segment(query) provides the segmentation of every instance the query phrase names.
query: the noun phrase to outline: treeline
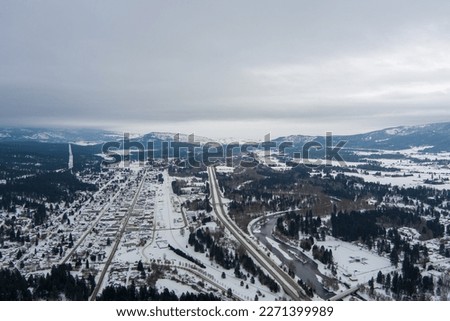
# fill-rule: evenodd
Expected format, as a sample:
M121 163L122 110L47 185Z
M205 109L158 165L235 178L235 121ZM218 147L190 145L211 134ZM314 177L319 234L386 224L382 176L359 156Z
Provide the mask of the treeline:
M297 282L297 283L305 292L308 296L312 298L314 296L314 292L313 288L307 285L303 280L299 279Z
M169 244L169 249L176 253L178 255L186 259L202 268L205 268L205 265L204 265L199 261L191 256L187 254L181 250L173 247L170 245Z
M353 200L357 197L360 197L368 194L370 192L368 190L360 188L360 185L364 184L364 180L358 177L346 176L343 174L338 174L334 176L329 174L328 174L323 177L315 177L312 183L317 186L321 186L325 194L339 198Z
M379 237L385 238L386 234L386 227L409 227L417 229L423 236L431 235L431 238L443 237L446 228L439 222L438 218L428 221L420 217L417 213L413 213L397 208L386 208L361 212L359 211L332 213L331 218L332 236L341 238L345 241L353 241L360 240L371 248L375 239Z
M434 189L424 186L420 186L414 187L402 188L394 187L393 192L398 194L401 196L418 200L423 203L429 204L431 206L435 207L440 206L443 202L447 202L450 196L449 191L444 189L445 190L438 190Z
M300 231L303 234L318 235L318 230L322 223L320 217L313 218L312 211L308 211L306 215L304 216L293 211L291 211L280 217L277 219L277 223L276 225L277 231L288 237L298 239Z
M377 171L382 172L380 171L391 172L397 172L401 173L400 169L391 167L386 167L381 165L381 162L375 161L370 161L366 164L361 164L356 166L356 168L363 170L372 171Z
M267 286L271 292L276 293L280 291L280 287L278 283L269 275L263 272L261 268L254 263L253 259L245 253L240 254L242 255L237 255L237 259L235 263L235 276L242 279L247 280L247 275L240 270L240 263L247 272L251 274L250 281L253 285L254 281L254 278L257 277L259 282L263 285Z
M59 172L48 172L29 177L18 179L9 180L6 184L0 185L0 195L6 196L7 199L12 200L14 196L20 196L24 199L29 198L37 200L45 200L49 202L58 202L63 201L71 203L76 197L75 193L78 191L96 191L96 186L95 185L82 182L74 175L68 171L63 171ZM8 204L1 203L3 207L7 206Z
M260 267L255 264L251 257L247 255L244 250L240 255L237 251L233 252L217 243L213 238L210 233L202 229L197 229L197 231L190 234L188 241L191 246L193 246L195 251L203 253L208 251L209 257L210 260L215 262L227 270L234 268L234 272L236 277L246 280L250 277L250 282L254 283L257 277L260 283L268 287L271 291L277 293L280 289L280 287L276 281L267 274L262 271ZM247 274L241 271L241 266L248 272Z
M52 143L30 142L0 142L0 179L10 180L19 177L23 177L31 175L38 175L49 172L67 168L69 157L69 148L67 143ZM97 155L101 153L101 145L96 145L84 146L72 144L72 149L74 160L74 171L91 170L100 171L100 164L102 159Z
M365 212L353 211L349 213L344 212L332 213L331 218L332 234L334 237L338 237L348 242L359 240L366 243L386 233L385 229L377 224L377 216L376 211Z
M326 265L330 265L330 267L333 263L333 257L332 250L330 249L325 249L323 245L320 248L316 245L314 245L312 249L313 258L320 261L321 262Z
M385 289L387 293L392 292L396 298L400 298L405 295L410 298L417 299L422 299L427 292L433 294L434 290L434 282L432 276L422 276L418 267L414 265L408 254L402 262L402 268L400 273L396 271L392 273L387 273L386 275L379 271L375 281ZM373 279L368 283L373 292Z
M310 178L309 181L312 185L320 187L325 194L342 199L355 200L353 199L370 196L375 198L380 202L386 194L389 193L389 186L369 182L365 182L362 178L353 176L346 176L344 171L352 171L351 169L339 167L324 167L322 170L323 174L319 174ZM333 176L333 172L337 172L339 173Z
M0 162L2 165L0 168L0 178L10 179L21 175L32 174L47 171L52 171L63 168L67 168L69 153L68 144L38 143L40 142L2 142L0 145Z
M220 301L220 298L211 293L200 293L196 294L190 292L182 293L179 298L174 291L170 291L166 288L161 292L152 287L141 286L138 288L132 283L129 287L121 286L114 286L110 285L104 288L101 294L97 298L98 301Z
M235 253L228 249L221 246L215 242L210 233L201 228L196 230L196 232L190 233L188 240L188 244L194 247L194 251L202 253L208 252L210 260L215 262L227 270L231 269L235 267L235 262L237 258Z
M57 266L53 266L49 274L38 276L31 276L27 279L17 270L12 270L4 269L0 270L0 300L5 301L38 300L69 300L78 301L87 300L95 287L95 281L93 276L90 274L87 280L71 275L72 268L70 264L64 264Z
M270 211L287 210L285 209L300 207L304 198L300 195L284 195L279 193L280 190L285 191L289 186L293 186L298 182L309 177L309 170L301 166L299 166L287 172L278 172L264 166L259 166L251 170L252 174L242 174L224 175L218 174L220 188L231 201L229 205L230 212L239 214L247 212L250 207L258 210L262 209ZM242 181L246 183L237 188L236 182Z

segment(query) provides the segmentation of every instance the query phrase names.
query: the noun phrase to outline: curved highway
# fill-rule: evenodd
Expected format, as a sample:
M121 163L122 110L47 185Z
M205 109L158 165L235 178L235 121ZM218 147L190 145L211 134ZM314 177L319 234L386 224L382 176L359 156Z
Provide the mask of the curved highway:
M228 216L223 206L216 175L214 167L207 167L210 185L210 198L217 217L222 223L244 247L266 270L282 287L286 294L294 300L311 300L291 277L288 275L274 262L251 240L244 234Z

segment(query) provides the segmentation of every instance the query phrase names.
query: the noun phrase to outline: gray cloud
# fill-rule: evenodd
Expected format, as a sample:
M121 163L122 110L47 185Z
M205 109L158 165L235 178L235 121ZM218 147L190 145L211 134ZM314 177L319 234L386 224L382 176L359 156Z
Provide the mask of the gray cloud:
M450 101L450 27L447 21L450 14L450 3L446 1L339 1L56 1L3 1L0 13L0 125L54 125L89 126L189 131L207 135L234 133L247 136L257 131L272 131L282 134L297 132L321 133L327 129L339 132L362 131L393 125L450 120L448 105Z

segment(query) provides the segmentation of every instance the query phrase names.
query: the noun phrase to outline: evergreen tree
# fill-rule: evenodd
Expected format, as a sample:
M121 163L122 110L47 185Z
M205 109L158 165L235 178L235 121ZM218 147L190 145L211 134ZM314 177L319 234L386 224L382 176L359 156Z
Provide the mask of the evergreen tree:
M394 274L392 280L392 287L391 289L393 293L398 295L399 293L400 288L399 285L399 276L397 272L394 272Z
M384 282L384 276L382 272L380 270L377 275L376 282L379 284L383 284Z
M390 289L391 285L391 275L392 274L388 273L385 280L385 289L388 290Z
M396 268L398 265L399 259L398 255L397 248L393 248L390 254L390 258L391 264L395 266Z
M37 225L42 225L45 221L47 217L47 215L45 205L41 204L40 204L37 208L36 212L34 216L34 224Z
M234 273L237 278L240 278L241 276L240 265L241 264L237 263L235 268Z
M368 282L370 291L370 295L373 295L374 291L374 281L373 277L368 281L370 282Z

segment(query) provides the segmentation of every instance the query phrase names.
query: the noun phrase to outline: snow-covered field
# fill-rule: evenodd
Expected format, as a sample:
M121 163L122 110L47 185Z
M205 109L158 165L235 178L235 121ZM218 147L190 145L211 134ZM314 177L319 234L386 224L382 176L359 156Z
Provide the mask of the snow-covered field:
M334 261L337 265L338 278L343 282L356 286L357 284L366 283L373 277L375 278L380 269L384 273L393 270L390 260L364 248L348 242L341 241L330 236L328 236L326 241L317 241L316 245L320 247L323 246L327 249L332 251ZM329 274L330 271L323 268L323 265L319 265L323 274Z
M382 158L382 155L394 153L390 151L366 152L360 151L354 153L361 156L369 156L376 153L380 158L373 159L382 167L399 169L395 172L379 170L381 171L364 170L358 169L358 173L350 172L346 172L346 175L361 177L366 181L380 184L404 187L414 187L420 185L426 186L441 190L446 189L450 189L450 168L448 162L450 158L450 153L430 153L422 152L427 147L413 148L396 152L399 156L398 159L386 158ZM346 166L352 168L365 163L359 162L357 163L347 162ZM423 160L417 163L414 159ZM408 157L404 160L402 156ZM368 162L372 159L368 158Z

